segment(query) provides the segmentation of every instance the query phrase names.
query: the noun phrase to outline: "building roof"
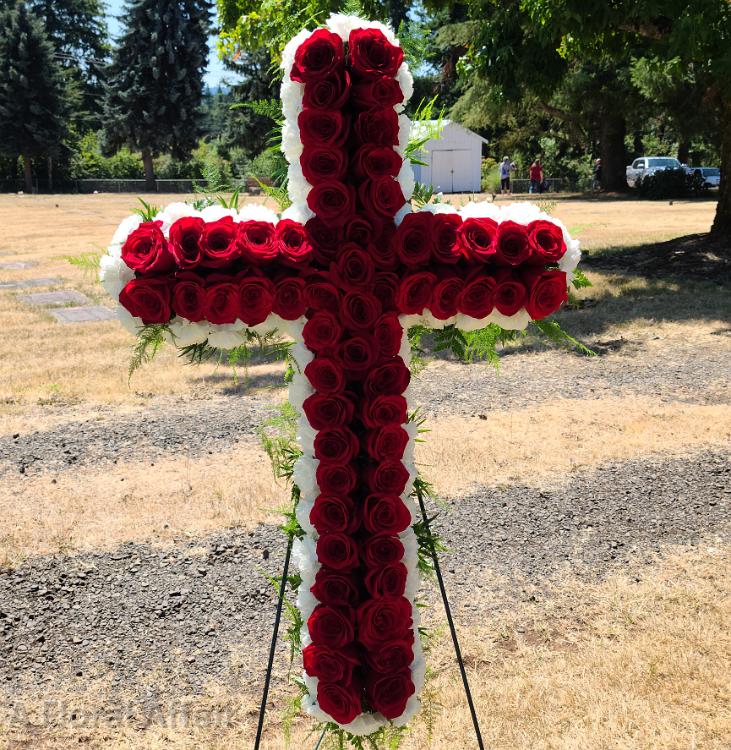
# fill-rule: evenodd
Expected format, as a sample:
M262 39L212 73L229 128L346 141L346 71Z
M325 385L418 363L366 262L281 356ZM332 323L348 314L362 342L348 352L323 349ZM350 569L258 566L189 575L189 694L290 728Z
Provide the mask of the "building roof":
M412 122L411 133L412 137L420 138L429 134L430 130L436 128L440 124L440 120L420 120ZM479 139L484 143L488 143L487 139L458 123L450 119L442 119L441 122L442 129L452 126L458 128Z

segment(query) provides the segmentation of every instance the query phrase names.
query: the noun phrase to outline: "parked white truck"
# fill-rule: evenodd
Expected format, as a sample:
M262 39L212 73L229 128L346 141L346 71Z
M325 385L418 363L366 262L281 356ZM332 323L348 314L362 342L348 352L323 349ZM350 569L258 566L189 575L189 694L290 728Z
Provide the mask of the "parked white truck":
M683 169L682 165L677 159L669 157L642 157L635 159L631 165L626 167L626 180L629 187L637 187L644 178L659 171L671 169Z

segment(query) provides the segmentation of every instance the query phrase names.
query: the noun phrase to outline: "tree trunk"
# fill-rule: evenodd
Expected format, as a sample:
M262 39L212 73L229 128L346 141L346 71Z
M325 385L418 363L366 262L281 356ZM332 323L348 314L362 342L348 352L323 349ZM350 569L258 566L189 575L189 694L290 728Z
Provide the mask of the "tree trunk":
M48 189L49 193L53 193L53 159L49 156L47 160Z
M31 158L28 154L23 154L22 157L24 172L24 176L25 192L29 193L33 193L33 180Z
M683 139L679 142L677 154L677 159L683 164L688 164L689 159L690 143L688 140Z
M711 231L713 235L723 239L728 243L727 250L731 251L731 96L726 96L722 101L720 122L722 130L721 137L721 176L717 208L713 225Z
M146 190L154 192L155 190L155 178L152 154L146 150L142 150L142 157L144 169L144 173L146 184Z
M625 145L624 141L626 129L625 119L621 114L611 113L605 113L602 120L600 136L601 144L602 174L601 185L604 190L613 191L627 191Z

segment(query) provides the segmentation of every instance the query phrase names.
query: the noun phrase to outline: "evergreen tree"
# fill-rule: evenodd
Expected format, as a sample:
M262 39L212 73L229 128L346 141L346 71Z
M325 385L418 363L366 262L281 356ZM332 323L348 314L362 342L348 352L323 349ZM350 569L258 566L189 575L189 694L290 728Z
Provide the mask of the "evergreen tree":
M207 39L210 26L210 4L205 0L130 0L125 9L126 26L108 71L105 107L105 143L107 150L114 150L124 145L141 151L147 182L154 181L153 156L169 151L176 158L187 158L199 135L199 117L203 91L203 79L208 53Z
M45 33L42 22L30 11L24 1L0 13L0 133L0 153L13 158L22 157L26 191L32 191L32 159L45 156L49 158L58 154L66 131L65 86L63 75L54 54L54 50Z

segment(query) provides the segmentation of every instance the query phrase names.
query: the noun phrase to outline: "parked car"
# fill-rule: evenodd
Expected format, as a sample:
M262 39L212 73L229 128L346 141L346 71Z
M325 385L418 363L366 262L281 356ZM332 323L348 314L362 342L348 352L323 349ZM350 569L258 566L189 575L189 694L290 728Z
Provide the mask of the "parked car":
M716 167L687 167L689 174L693 175L702 180L703 186L705 188L716 188L720 186L720 169Z
M683 169L682 165L677 159L669 157L641 157L634 160L632 165L626 167L626 178L627 182L630 187L638 187L642 180L648 176L659 171Z

